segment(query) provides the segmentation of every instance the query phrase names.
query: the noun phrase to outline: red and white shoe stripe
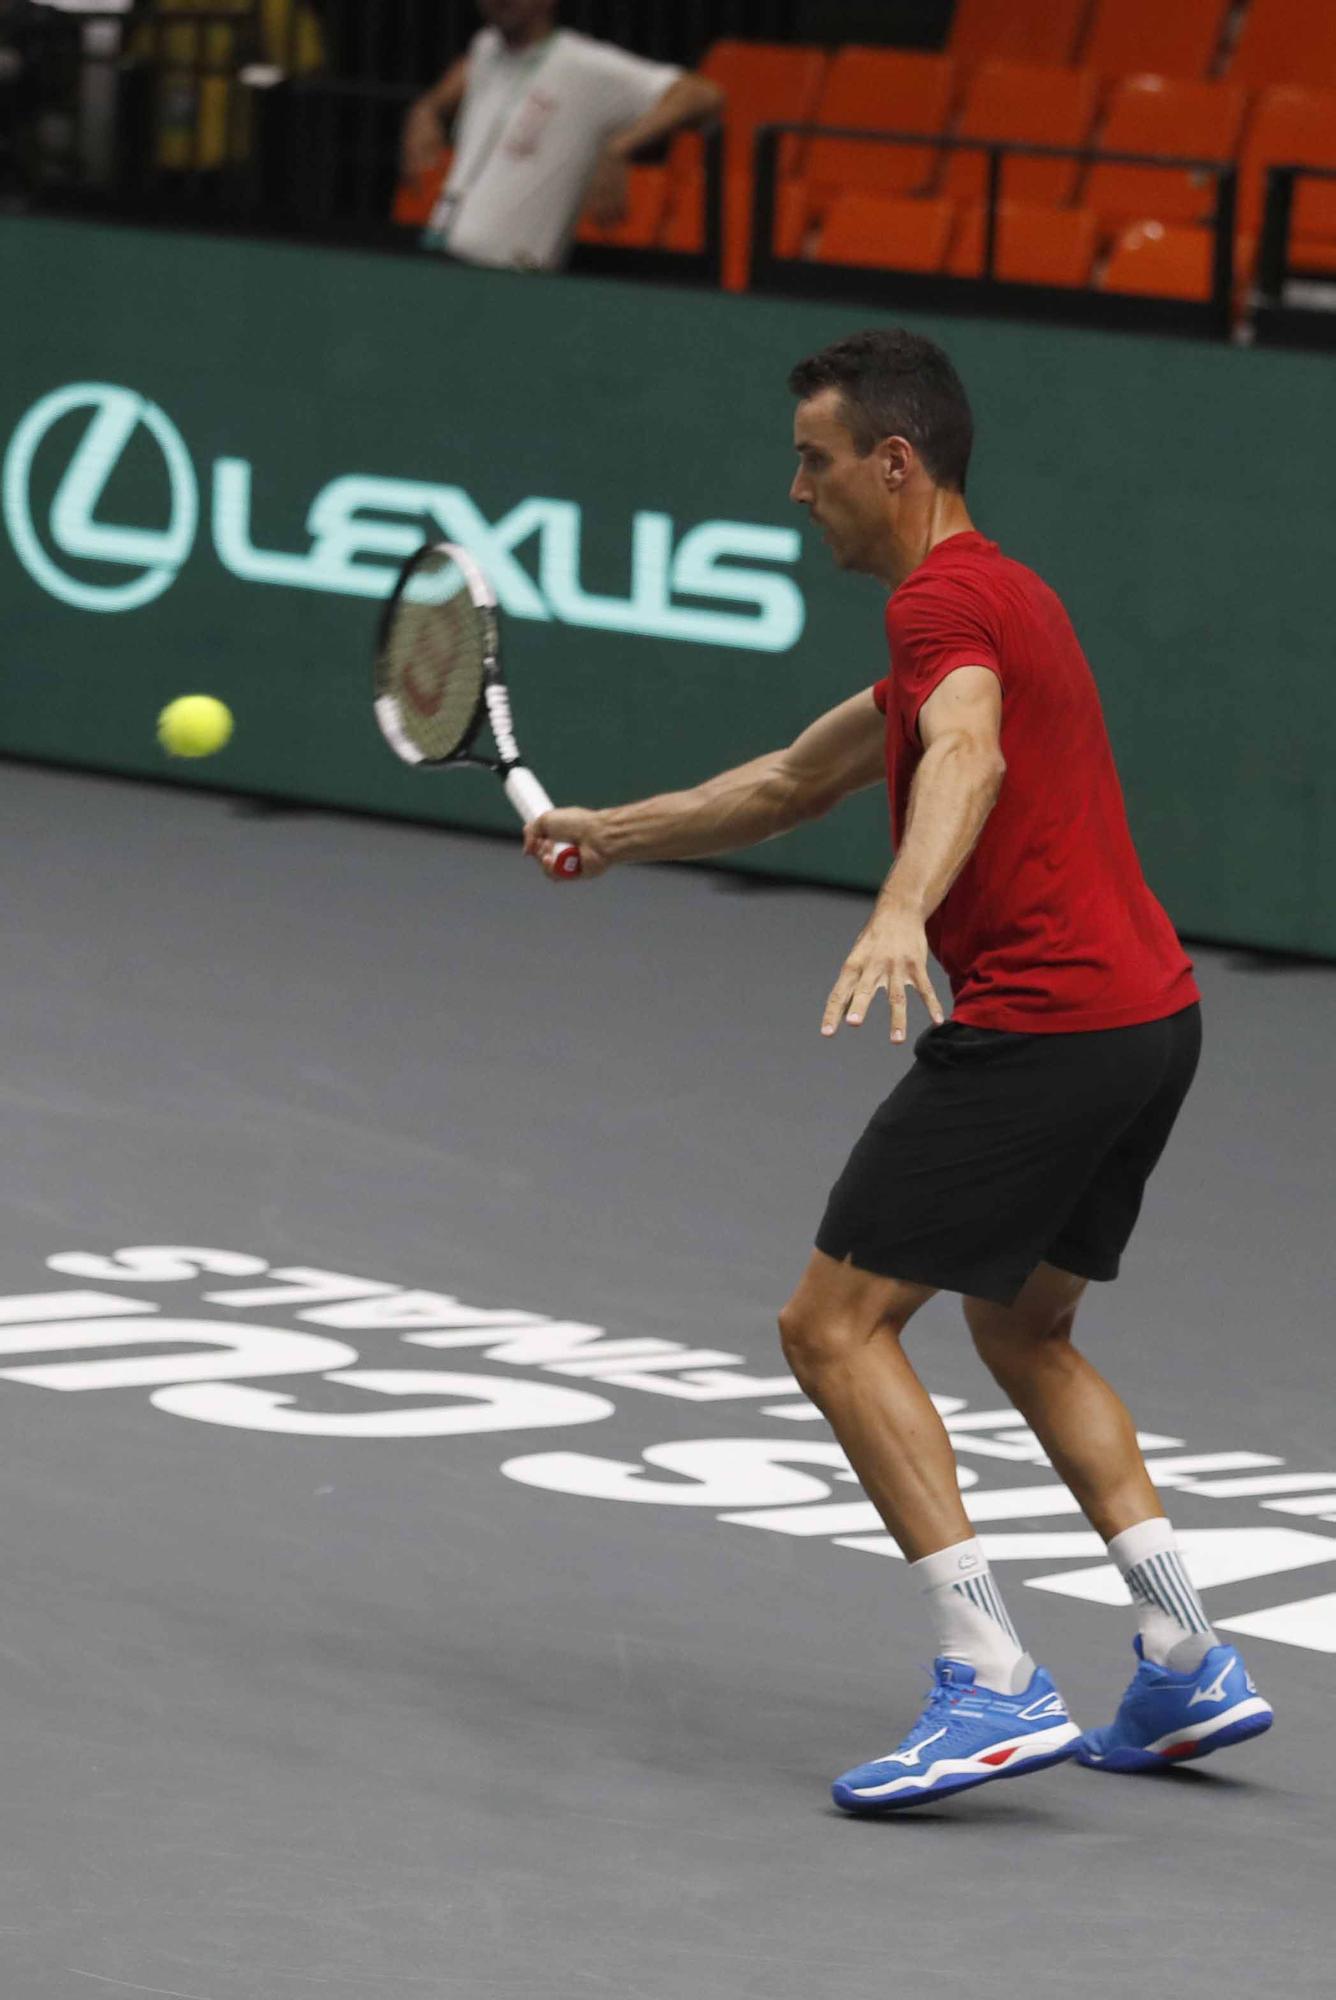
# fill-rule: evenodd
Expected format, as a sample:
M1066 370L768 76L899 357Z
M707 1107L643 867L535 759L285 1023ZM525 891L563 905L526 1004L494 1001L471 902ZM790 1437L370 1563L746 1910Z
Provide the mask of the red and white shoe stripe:
M1273 1712L1269 1703L1259 1695L1252 1695L1224 1712L1195 1724L1180 1727L1145 1745L1147 1751L1172 1760L1197 1754L1208 1740L1223 1730L1250 1717L1262 1715L1270 1718Z
M971 1775L982 1779L1011 1773L1038 1758L1049 1757L1078 1739L1082 1731L1068 1719L1045 1731L1031 1732L993 1744L989 1749L969 1757L938 1759L922 1771L907 1773L878 1786L856 1788L854 1796L866 1800L888 1799L900 1794L929 1791L948 1776Z

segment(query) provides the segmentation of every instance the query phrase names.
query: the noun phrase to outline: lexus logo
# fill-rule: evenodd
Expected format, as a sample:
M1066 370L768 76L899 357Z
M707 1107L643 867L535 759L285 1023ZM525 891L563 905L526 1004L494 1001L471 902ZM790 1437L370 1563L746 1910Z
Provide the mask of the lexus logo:
M199 491L194 469L180 432L159 407L131 390L113 384L74 384L46 396L29 411L15 431L4 460L2 501L5 521L15 551L34 579L56 598L82 609L106 612L134 610L154 600L170 587L194 545L199 519ZM165 469L169 500L168 526L159 529L118 526L97 519L97 509L108 484L142 425L159 449ZM52 549L65 557L92 561L136 572L117 582L92 583L59 566L34 518L33 471L36 455L53 428L72 412L92 413L56 489L45 528Z
M784 654L798 644L807 612L799 580L789 573L802 552L796 529L757 522L710 519L684 525L656 505L634 509L627 534L629 590L622 594L591 590L582 572L585 508L572 498L522 493L498 515L483 512L470 492L453 483L358 472L337 473L318 488L305 511L303 533L276 547L257 541L252 511L258 471L248 459L225 453L202 472L205 495L181 431L161 408L129 387L104 383L80 383L52 390L22 417L5 452L0 500L10 540L21 563L40 587L67 605L94 612L132 612L167 592L196 545L205 496L213 555L242 584L369 599L389 597L399 568L427 539L457 542L476 553L506 615L603 632ZM154 528L117 523L117 511L162 522Z

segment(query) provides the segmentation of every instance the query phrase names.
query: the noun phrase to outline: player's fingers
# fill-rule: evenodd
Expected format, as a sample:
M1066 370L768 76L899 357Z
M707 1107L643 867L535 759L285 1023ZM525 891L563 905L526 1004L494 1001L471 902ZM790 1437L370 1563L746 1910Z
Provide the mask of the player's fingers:
M833 1035L843 1018L856 982L856 973L846 964L830 993L823 1015L821 1029L823 1035Z
M543 837L559 842L579 843L582 837L590 831L594 816L585 808L553 808L541 815L536 823L540 828Z
M867 969L860 977L849 1002L847 1018L851 1025L861 1025L877 992L885 980L885 973Z
M545 822L547 815L539 816L525 825L523 837L524 850L527 854L534 855L538 854L546 837Z
M905 1040L907 1020L907 1006L905 985L902 979L897 975L890 981L888 991L891 1015L891 1041L897 1043Z
M939 1026L944 1024L946 1016L941 1002L936 993L925 965L916 969L913 981L924 1000L934 1024Z

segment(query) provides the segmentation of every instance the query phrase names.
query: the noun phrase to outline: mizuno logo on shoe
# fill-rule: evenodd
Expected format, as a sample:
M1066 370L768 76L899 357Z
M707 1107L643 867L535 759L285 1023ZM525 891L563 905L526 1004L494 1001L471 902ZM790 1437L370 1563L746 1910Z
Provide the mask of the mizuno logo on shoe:
M1066 1705L1060 1694L1053 1692L1046 1695L1018 1712L1018 1719L1035 1720L1048 1716L1066 1716L1068 1712Z
M1188 1707L1205 1702L1215 1703L1225 1699L1225 1684L1234 1662L1230 1662L1221 1671L1215 1680L1207 1687L1195 1690L1188 1699Z
M881 1761L898 1763L911 1767L919 1764L923 1751L948 1733L944 1727L934 1734L924 1739L911 1749L893 1753Z

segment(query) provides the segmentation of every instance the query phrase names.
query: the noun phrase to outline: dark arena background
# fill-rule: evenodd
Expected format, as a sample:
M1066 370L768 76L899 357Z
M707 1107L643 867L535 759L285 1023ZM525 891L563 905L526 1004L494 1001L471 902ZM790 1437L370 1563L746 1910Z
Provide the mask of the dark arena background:
M1332 1221L1336 1166L1336 732L1330 538L1336 495L1336 29L1327 9L1281 0L565 0L561 25L715 83L711 117L635 150L621 221L579 215L562 269L486 268L425 248L459 133L408 168L404 121L481 25L466 0L0 1L0 753L4 758L0 1396L5 1542L0 2000L829 2000L847 1994L1323 1999L1332 1991L1336 1529ZM389 753L369 701L376 629L401 561L429 537L471 549L495 585L520 739L554 799L603 806L683 787L762 754L886 673L883 592L840 571L792 504L792 363L854 329L898 323L942 343L967 382L979 431L968 496L975 521L1058 589L1093 667L1145 875L1186 943L1202 990L1206 1054L1115 1284L1093 1284L1080 1310L1084 1348L1121 1390L1215 1631L1245 1654L1278 1719L1258 1744L1139 1780L1062 1767L877 1821L838 1813L829 1779L894 1745L921 1700L933 1643L908 1569L774 1331L849 1145L906 1068L879 1001L862 1033L820 1040L821 1007L890 863L884 787L745 852L554 887L521 852L517 817L485 771L412 771ZM1086 1728L1109 1720L1133 1666L1127 1591L1040 1443L981 1367L947 1291L914 1320L906 1344L953 1442L964 1505L1016 1622ZM235 731L213 756L169 757L154 732L165 704L201 692L228 704Z

